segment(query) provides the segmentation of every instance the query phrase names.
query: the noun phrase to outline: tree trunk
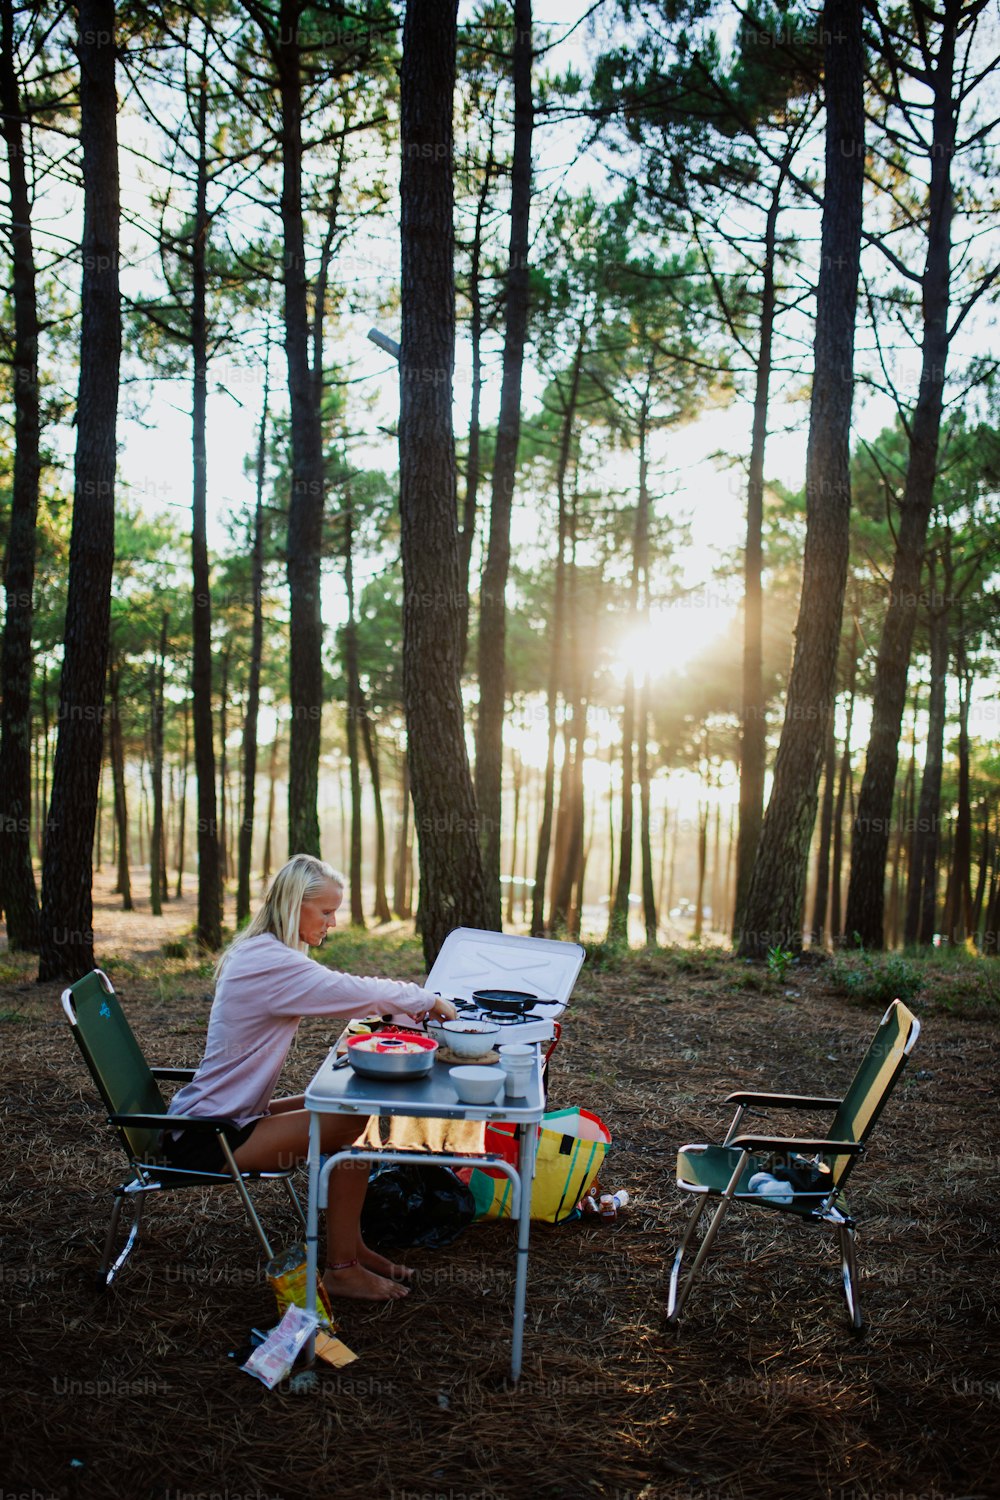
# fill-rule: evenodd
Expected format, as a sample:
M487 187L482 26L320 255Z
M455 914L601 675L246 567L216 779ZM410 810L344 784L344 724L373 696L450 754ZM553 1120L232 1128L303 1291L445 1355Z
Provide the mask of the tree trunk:
M611 906L607 942L628 942L629 903L633 858L634 792L635 687L633 673L630 667L625 678L621 724L621 761L622 771L621 820L619 836L618 869L614 900Z
M565 586L565 555L568 520L565 485L581 378L587 326L581 321L571 374L570 390L563 416L557 472L557 540L551 621L547 639L549 670L547 689L548 730L546 763L542 799L542 811L537 845L530 931L532 936L540 936L545 932L544 910L546 878L551 847L555 780L555 748L558 724L558 698L562 683L564 642Z
M982 937L982 951L985 956L996 958L1000 955L1000 878L994 877L991 897L988 902Z
M192 286L191 309L191 338L193 373L192 406L192 446L193 468L192 515L193 644L191 680L195 771L197 787L197 819L198 891L195 936L199 945L210 952L219 949L222 939L222 874L217 801L212 694L211 592L207 536L207 481L206 418L208 353L206 249L211 226L207 210L207 90L203 86L199 95L197 124L199 149L195 214L191 247Z
M573 723L575 705L571 690L565 695L561 728L562 748L562 764L560 772L558 800L556 804L552 848L547 930L554 932L564 922L566 898L561 893L570 833L570 814L572 771L575 741Z
M512 843L510 859L510 877L505 906L504 918L508 925L513 923L515 916L515 894L517 886L517 876L519 845L519 827L521 814L523 777L521 760L516 751L512 751L513 810L512 821Z
M549 927L553 933L570 930L574 888L578 884L583 845L583 767L585 759L586 721L586 704L575 692L572 708L572 741L568 746L563 772L566 792L564 842L556 868L557 880L550 914Z
M396 854L394 864L394 885L393 908L400 917L409 918L412 914L408 892L410 861L409 811L410 799L409 763L404 753L400 770L399 811Z
M79 0L77 41L80 67L80 136L83 160L84 199L82 321L73 515L58 734L44 855L39 980L76 979L95 966L92 920L92 855L97 793L103 746L103 710L109 638L111 584L114 558L114 494L116 455L116 423L121 342L118 253L119 239L119 186L117 152L115 68L115 10L113 0Z
M108 754L107 713L105 708L105 718L103 744L101 774L99 779L96 815L96 825L94 851L94 869L99 873L103 866L103 822L105 786L104 769Z
M721 908L721 805L716 801L712 821L712 845L711 878L709 885L709 904L711 912L711 926L719 928Z
M456 926L487 927L490 919L477 834L477 811L465 743L461 680L462 588L459 563L452 400L455 329L452 122L456 43L456 0L410 0L405 12L401 77L401 182L402 316L400 362L400 514L404 582L403 645L404 696L415 821L419 839L421 928L425 960L430 966L448 933Z
M41 724L35 754L35 811L34 824L36 831L36 857L41 862L44 852L45 814L48 798L48 775L50 726L49 711L49 682L47 666L43 660L39 690Z
M953 198L951 175L958 105L952 95L956 34L962 6L946 3L941 16L941 38L937 65L927 80L934 95L926 255L922 285L923 325L922 360L919 391L909 430L910 444L891 583L876 665L871 732L853 834L846 926L868 949L883 947L885 872L901 724L927 528L933 501L945 377L949 348L950 251Z
M257 766L257 746L263 637L264 529L263 520L263 500L266 466L266 439L268 419L270 342L265 349L263 394L256 463L256 495L251 570L252 627L246 710L243 729L243 812L239 830L237 868L236 923L239 928L250 916L252 854Z
M309 360L310 332L309 301L302 200L302 110L299 20L305 7L300 0L281 0L274 56L278 70L281 113L280 138L283 171L281 201L284 248L284 314L291 429L292 468L287 537L287 572L290 594L290 687L291 715L288 798L288 852L319 855L318 786L323 679L322 666L321 566L325 481L320 410Z
M757 360L747 495L747 518L744 563L744 597L739 824L737 847L736 900L733 934L737 936L761 831L766 763L766 715L762 663L762 588L764 468L776 298L775 275L777 224L786 168L784 162L772 192L765 228L760 317L760 342Z
M826 170L807 470L807 525L802 587L785 715L770 796L740 929L739 951L742 956L762 958L774 944L796 952L801 948L804 889L810 843L816 814L818 782L834 695L849 546L850 485L849 448L864 159L864 59L860 9L850 0L826 0L822 23L827 101Z
M346 731L349 769L350 799L350 828L348 874L350 922L352 926L365 927L362 887L362 831L361 788L358 741L358 712L357 699L352 703L349 696ZM348 638L354 635L353 621L344 626L345 658L356 657L356 648L348 645ZM357 672L355 659L354 671L348 673L349 685L352 675L356 688Z
M947 940L952 946L964 943L972 932L971 852L970 757L968 726L973 678L967 662L961 607L959 608L955 631L955 672L959 689L958 742L958 784L957 807L949 884L949 898L944 925Z
M609 860L607 893L609 908L613 906L616 885L615 852L617 844L614 816L614 799L612 786L615 757L613 743L608 748L608 768L609 772L608 789L608 856Z
M116 892L122 896L122 909L126 911L134 910L130 882L128 820L123 741L121 723L120 682L120 669L116 660L112 657L108 674L108 694L110 701L109 743L113 785L115 821L117 833L117 877Z
M274 818L276 807L277 764L278 756L278 735L276 730L271 743L268 773L268 800L264 847L262 855L261 882L264 887L269 883L273 856L273 840Z
M981 952L986 956L997 958L1000 953L1000 815L997 817L997 827L990 841L989 827L985 832L992 851L988 890L985 900L985 907L981 939Z
M470 567L475 534L480 466L482 371L482 342L484 327L482 288L482 253L484 222L494 170L494 126L491 120L489 150L481 189L477 202L474 230L470 251L470 280L469 284L470 318L469 332L472 382L461 527L459 535L460 573L465 600L461 640L461 651L463 663L466 655L468 632Z
M728 932L732 931L735 902L735 888L734 873L736 842L737 835L735 825L736 817L735 810L731 808L728 825L727 834L724 889L725 921L719 924L720 931Z
M640 795L640 834L643 908L646 942L649 947L656 947L658 924L654 888L650 822L651 806L651 781L648 750L649 672L644 675L639 697L637 725L638 749L638 776Z
M629 903L632 867L634 813L634 746L636 727L636 699L634 673L629 666L624 683L622 718L622 807L617 884L609 918L608 941L628 941ZM645 570L648 530L647 446L649 386L648 380L638 423L639 457L639 485L633 535L633 552L628 596L630 628L634 631L639 617L639 593Z
M525 771L522 819L519 898L519 919L523 926L529 921L528 906L530 839L530 830L535 825L536 805L536 778L533 769L529 767Z
M506 694L506 617L505 594L510 559L510 526L520 427L521 382L529 303L528 238L531 191L532 85L532 29L531 0L514 0L514 37L513 60L514 122L509 257L507 272L503 369L492 479L490 537L481 590L479 632L479 704L476 745L476 787L489 926L501 928L500 872L502 823L502 735Z
M579 940L582 928L582 916L585 904L585 882L593 847L596 812L595 804L591 801L589 827L586 831L586 812L583 783L581 778L581 826L585 835L581 845L575 894L571 912L571 920L569 926L569 935L575 940Z
M844 811L851 785L851 748L860 639L860 633L855 619L852 630L852 650L848 680L844 744L841 758L834 814L831 879L830 932L832 945L836 947L843 939L842 914L843 877Z
M363 691L360 695L360 726L371 783L374 808L376 848L374 883L375 887L373 913L376 921L382 923L390 921L392 914L386 894L386 838L377 740Z
M913 704L913 730L911 742L911 754L903 784L898 794L889 888L887 936L890 949L898 946L901 935L901 884L905 842L905 830L912 825L916 767L916 721L917 703Z
M346 687L346 728L350 789L350 835L348 873L350 920L352 926L365 927L362 887L362 815L358 733L359 723L362 716L353 574L353 545L354 523L352 491L348 483L344 488L343 512L345 589L347 605L347 618L342 631L344 676Z
M584 700L582 650L579 610L579 575L577 565L577 499L575 479L568 521L569 553L565 575L565 641L561 656L564 671L562 736L563 752L553 850L548 931L558 934L567 930L579 849L577 839L578 783L582 800L582 764L586 709Z
M183 737L182 760L180 771L180 791L176 848L176 873L175 896L179 900L183 893L183 880L185 860L187 793L189 754L189 702L185 702L183 713L184 726Z
M837 759L833 716L831 712L824 765L823 796L821 806L819 843L816 862L816 876L811 933L811 946L817 948L823 947L829 901L829 887L831 844Z
M40 471L40 413L38 371L38 326L30 199L25 168L27 118L23 112L14 61L14 17L12 0L2 0L0 7L0 111L7 150L10 209L11 285L14 324L11 368L14 408L14 457L5 570L6 604L0 673L0 908L5 913L8 949L38 951L39 912L31 848L31 713L33 601L35 562L35 537Z
M679 818L675 814L671 842L666 909L669 916L673 909L674 901L677 851L680 822Z
M930 691L922 782L912 841L904 932L904 946L932 944L936 924L937 869L940 817L940 802L946 710L946 684L949 653L947 607L936 602L935 573L933 558L929 577Z
M978 945L986 891L987 878L992 862L992 841L990 821L991 815L991 806L988 798L978 805L981 819L982 838L976 889L973 901L973 918L972 929Z
M144 757L140 767L140 777L139 782L140 788L138 826L139 861L140 867L147 863L145 836L148 825L148 800L145 781L145 761Z
M698 818L696 894L694 921L692 936L694 942L700 942L703 934L703 911L707 848L707 830L709 811L707 802L703 810L699 805Z
M169 614L164 610L161 621L159 658L151 668L151 768L153 815L150 849L150 889L151 915L162 916L162 904L167 895L163 875L164 818L163 809L164 694Z
M220 675L219 724L219 833L220 875L223 885L230 875L228 828L228 798L229 784L227 747L229 732L228 720L230 652L228 645L219 653Z

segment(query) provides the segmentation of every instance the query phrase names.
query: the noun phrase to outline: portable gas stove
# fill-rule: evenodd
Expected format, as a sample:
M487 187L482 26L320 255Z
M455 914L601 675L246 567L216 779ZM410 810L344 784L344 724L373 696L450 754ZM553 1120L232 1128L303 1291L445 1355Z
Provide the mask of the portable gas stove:
M554 1034L554 1023L565 1011L584 957L584 948L576 943L493 932L460 927L448 935L424 983L425 988L452 1000L461 1016L489 1020L502 1027L503 1042L548 1041ZM488 999L476 997L483 990L527 995L522 1013L514 1014L492 1007Z

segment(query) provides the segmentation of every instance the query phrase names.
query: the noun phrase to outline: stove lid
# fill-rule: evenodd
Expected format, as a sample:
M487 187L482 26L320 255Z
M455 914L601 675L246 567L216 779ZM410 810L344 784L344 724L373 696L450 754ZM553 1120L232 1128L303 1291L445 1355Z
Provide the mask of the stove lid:
M523 990L537 995L539 1002L549 1002L527 1012L527 1016L558 1017L566 1007L585 956L585 949L577 943L458 927L448 935L424 983L426 988L444 995L469 999L474 990L487 989Z

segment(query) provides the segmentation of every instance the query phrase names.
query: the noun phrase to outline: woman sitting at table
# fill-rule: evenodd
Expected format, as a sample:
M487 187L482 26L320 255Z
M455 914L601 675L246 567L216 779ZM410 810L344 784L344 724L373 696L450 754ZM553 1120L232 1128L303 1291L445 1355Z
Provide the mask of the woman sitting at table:
M418 1019L430 1013L454 1019L455 1007L416 984L353 976L326 968L308 955L309 946L321 946L342 902L345 881L332 867L311 855L298 854L278 872L259 911L223 953L215 969L216 991L209 1019L205 1054L192 1080L177 1092L169 1107L171 1114L229 1117L233 1124L224 1131L240 1169L258 1171L283 1170L307 1158L309 1121L303 1095L275 1100L271 1095L302 1016L317 1015L343 1020L392 1009ZM330 1295L372 1300L391 1300L408 1294L401 1282L413 1274L366 1247L359 1230L369 1171L347 1161L330 1172L327 1212L327 1267L322 1281ZM220 1171L226 1167L217 1136L183 1129L163 1134L163 1152L170 1165L205 1171ZM321 1118L321 1151L329 1155L353 1143L361 1133L357 1115L324 1114Z

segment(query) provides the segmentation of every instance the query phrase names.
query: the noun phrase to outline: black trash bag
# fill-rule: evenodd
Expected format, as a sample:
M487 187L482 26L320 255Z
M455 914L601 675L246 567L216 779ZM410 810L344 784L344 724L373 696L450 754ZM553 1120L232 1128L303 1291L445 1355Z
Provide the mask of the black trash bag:
M366 1242L376 1249L411 1247L439 1248L452 1243L475 1218L476 1206L472 1192L449 1167L438 1165L387 1164L378 1168L370 1178L361 1217L361 1228Z

